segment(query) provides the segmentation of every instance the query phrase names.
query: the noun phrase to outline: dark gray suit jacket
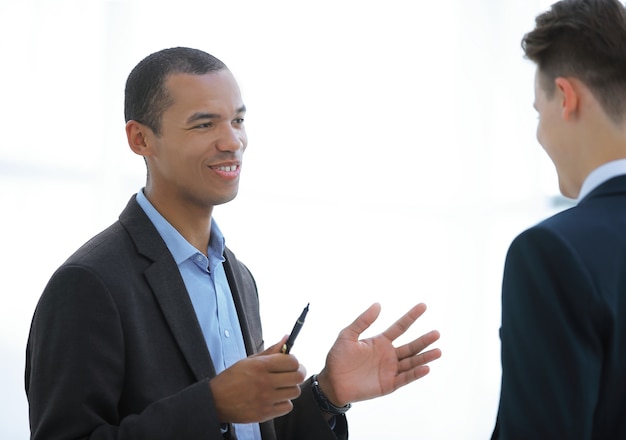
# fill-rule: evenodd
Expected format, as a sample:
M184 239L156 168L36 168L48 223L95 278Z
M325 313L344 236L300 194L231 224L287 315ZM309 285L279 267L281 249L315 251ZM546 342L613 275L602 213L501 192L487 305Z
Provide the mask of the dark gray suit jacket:
M176 264L156 229L133 197L117 222L85 244L55 272L45 289L35 311L27 348L25 380L30 412L31 435L33 439L198 439L207 440L231 438L231 434L222 436L208 380L215 376L215 371L191 302ZM224 266L239 317L247 353L252 354L264 349L256 285L248 269L227 248ZM312 439L335 439L314 401L309 380L302 387L302 395L294 401L294 410L287 416L261 424L263 440Z
M626 271L626 176L619 176L604 183L590 193L575 207L559 213L524 232L513 241L506 259L502 292L502 378L501 397L496 429L492 438L501 440L586 439L626 439Z

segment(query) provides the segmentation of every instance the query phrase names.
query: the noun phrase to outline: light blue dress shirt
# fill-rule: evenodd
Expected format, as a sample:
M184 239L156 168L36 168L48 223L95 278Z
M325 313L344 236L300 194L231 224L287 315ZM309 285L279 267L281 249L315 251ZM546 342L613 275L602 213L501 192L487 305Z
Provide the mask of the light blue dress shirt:
M212 218L209 246L207 252L208 258L185 239L153 206L144 195L142 190L137 193L136 200L155 226L171 253L179 269L192 303L217 373L222 371L247 356L235 306L223 266L224 259L225 239L216 223ZM261 440L259 424L234 424L235 430L240 440Z
M582 200L587 195L594 189L598 187L598 186L614 177L626 174L626 159L620 159L614 161L608 162L596 168L588 175L584 181L579 194L578 201Z

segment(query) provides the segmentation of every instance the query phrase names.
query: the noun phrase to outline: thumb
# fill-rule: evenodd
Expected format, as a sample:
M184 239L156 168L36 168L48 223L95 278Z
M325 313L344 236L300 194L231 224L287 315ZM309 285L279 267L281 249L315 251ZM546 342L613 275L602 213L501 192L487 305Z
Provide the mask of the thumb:
M369 308L356 318L356 320L342 331L343 336L347 337L355 341L357 341L360 335L371 326L373 322L377 319L381 311L381 307L379 303L373 303Z
M285 335L279 342L265 349L263 352L257 353L257 356L262 355L267 355L281 353L281 349L282 347L286 342L289 336Z

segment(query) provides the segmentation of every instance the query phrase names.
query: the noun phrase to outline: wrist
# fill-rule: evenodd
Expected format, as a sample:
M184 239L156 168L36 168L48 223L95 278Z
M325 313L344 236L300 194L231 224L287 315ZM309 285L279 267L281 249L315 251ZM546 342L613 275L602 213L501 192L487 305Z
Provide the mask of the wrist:
M338 407L344 406L349 402L341 400L337 395L335 391L335 388L332 384L324 368L320 373L313 376L317 381L324 395L329 401L329 402Z
M336 415L344 415L351 407L351 403L334 403L338 401L327 381L324 375L321 374L312 376L312 391L320 409L327 414Z

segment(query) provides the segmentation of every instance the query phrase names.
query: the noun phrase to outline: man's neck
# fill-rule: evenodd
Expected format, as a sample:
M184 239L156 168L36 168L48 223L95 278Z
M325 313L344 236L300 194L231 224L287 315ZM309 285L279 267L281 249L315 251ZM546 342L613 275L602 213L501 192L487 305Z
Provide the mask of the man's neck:
M202 254L207 255L207 251L210 237L212 216L213 207L202 207L189 203L182 203L180 198L174 197L159 197L153 192L146 188L144 191L145 196L159 213L194 247L199 250Z

